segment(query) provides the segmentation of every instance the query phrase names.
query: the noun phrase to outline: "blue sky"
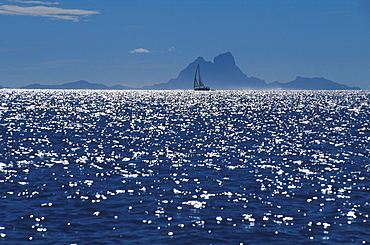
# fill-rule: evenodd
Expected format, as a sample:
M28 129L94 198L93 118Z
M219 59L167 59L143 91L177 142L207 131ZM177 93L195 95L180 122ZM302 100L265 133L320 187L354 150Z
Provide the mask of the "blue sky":
M58 84L80 80L109 85L120 84L136 87L164 82L177 77L178 73L199 56L211 60L220 53L230 52L234 55L237 64L245 74L263 79L267 82L279 81L284 82L294 80L296 76L315 77L324 77L339 83L370 89L370 0L211 0L54 0L50 1L22 0L0 0L0 85L14 87L35 83L48 84Z

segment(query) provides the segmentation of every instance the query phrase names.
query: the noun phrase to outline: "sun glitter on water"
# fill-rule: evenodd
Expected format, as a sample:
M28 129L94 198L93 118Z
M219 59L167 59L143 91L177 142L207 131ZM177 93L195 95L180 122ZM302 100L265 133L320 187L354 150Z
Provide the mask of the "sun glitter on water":
M5 210L0 217L0 242L5 243L23 243L31 240L39 244L60 243L130 243L232 244L265 243L284 244L299 241L329 244L342 243L368 243L370 239L368 226L370 211L367 198L370 167L369 162L370 120L369 91L214 91L210 93L196 93L192 91L111 91L71 90L5 90L0 90L0 145L2 154L0 160L1 210Z

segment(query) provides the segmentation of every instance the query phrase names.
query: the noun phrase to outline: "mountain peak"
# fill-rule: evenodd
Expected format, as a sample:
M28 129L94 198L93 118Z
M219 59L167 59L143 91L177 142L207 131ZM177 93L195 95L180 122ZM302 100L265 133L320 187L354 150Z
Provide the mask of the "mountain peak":
M199 63L200 62L204 62L205 61L203 57L200 56L194 61Z
M226 64L230 66L236 66L235 60L233 56L230 52L226 52L226 53L221 54L214 58L214 64L219 65L226 65Z

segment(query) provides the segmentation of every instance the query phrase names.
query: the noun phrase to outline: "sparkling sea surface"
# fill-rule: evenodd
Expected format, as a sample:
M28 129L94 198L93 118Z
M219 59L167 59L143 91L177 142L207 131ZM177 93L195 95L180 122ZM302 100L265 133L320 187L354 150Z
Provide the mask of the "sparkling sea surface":
M107 91L85 90L14 90L2 89L0 93L0 244L250 244L370 244L370 91L219 91L205 92L183 91Z

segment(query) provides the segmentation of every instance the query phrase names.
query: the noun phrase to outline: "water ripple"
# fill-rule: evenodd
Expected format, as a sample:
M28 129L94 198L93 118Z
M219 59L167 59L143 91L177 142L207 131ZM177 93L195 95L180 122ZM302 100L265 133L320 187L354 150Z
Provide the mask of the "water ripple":
M0 239L2 243L21 244L31 241L41 244L59 243L80 244L103 243L111 244L128 242L138 244L239 244L270 243L279 244L312 242L326 244L346 243L368 244L370 240L369 224L370 203L367 197L369 192L370 152L370 95L368 91L216 91L208 93L198 93L191 91L101 91L79 90L5 90L0 90L0 182L2 187L0 209L5 211L0 214Z

